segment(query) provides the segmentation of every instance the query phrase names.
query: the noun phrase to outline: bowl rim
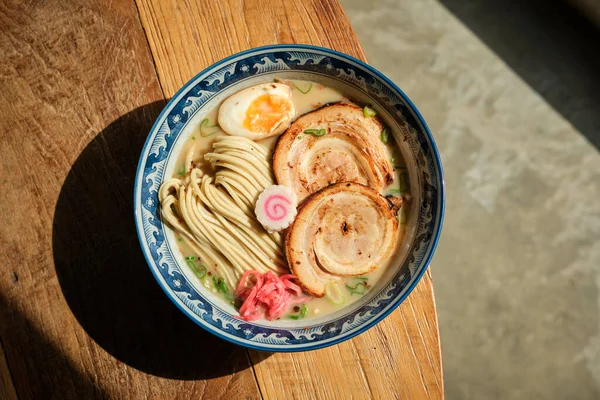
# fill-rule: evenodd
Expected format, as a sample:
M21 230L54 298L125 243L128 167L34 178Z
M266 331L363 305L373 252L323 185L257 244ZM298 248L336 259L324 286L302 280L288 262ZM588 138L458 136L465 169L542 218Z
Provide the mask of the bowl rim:
M440 154L433 136L425 120L418 109L411 100L397 85L381 72L363 61L347 54L328 48L306 44L276 44L251 48L228 56L208 66L186 82L168 101L150 129L141 150L135 174L133 207L134 211L133 215L140 247L147 265L159 286L171 301L181 312L206 331L222 339L240 346L257 350L272 352L298 352L314 350L331 346L341 343L363 333L384 319L401 304L409 296L420 281L427 270L437 247L441 233L445 212L445 200L446 194L443 170ZM163 285L152 265L149 254L144 248L143 228L138 224L138 215L140 214L141 198L139 200L137 191L139 180L142 176L144 161L143 156L151 142L152 133L159 128L159 124L167 115L172 105L179 100L179 96L189 91L197 79L211 70L228 62L233 59L256 52L281 51L287 50L303 50L324 52L355 63L386 83L396 91L420 123L428 140L431 145L432 157L435 161L435 167L439 176L439 195L440 209L437 229L432 233L430 250L423 258L421 263L423 267L418 270L402 294L392 301L384 312L360 326L354 331L342 337L334 338L324 343L318 342L299 347L294 346L279 348L274 348L255 342L243 342L223 334L218 330L213 330L203 324L191 315L190 311L183 308L176 299L174 294L167 285Z

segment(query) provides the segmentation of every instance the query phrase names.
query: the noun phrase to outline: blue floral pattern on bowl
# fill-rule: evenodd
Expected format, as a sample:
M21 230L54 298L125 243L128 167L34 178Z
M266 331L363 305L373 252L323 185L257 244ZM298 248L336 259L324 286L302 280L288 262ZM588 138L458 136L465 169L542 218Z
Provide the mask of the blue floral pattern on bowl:
M302 351L315 349L338 343L361 333L381 320L398 306L409 294L425 272L436 246L440 234L444 209L444 193L441 163L433 138L417 109L401 90L382 74L358 60L336 51L305 45L278 45L252 49L226 58L197 75L174 96L156 121L143 148L136 175L134 199L136 225L141 246L151 271L166 294L183 312L202 327L224 339L247 347L269 351ZM366 93L405 127L402 139L414 158L421 187L421 203L418 208L418 219L413 243L403 264L388 285L359 309L325 323L296 328L277 328L239 320L200 294L186 278L169 247L161 219L157 195L159 187L164 180L167 161L175 142L187 123L201 107L229 86L251 77L277 72L299 71L323 75L339 80Z

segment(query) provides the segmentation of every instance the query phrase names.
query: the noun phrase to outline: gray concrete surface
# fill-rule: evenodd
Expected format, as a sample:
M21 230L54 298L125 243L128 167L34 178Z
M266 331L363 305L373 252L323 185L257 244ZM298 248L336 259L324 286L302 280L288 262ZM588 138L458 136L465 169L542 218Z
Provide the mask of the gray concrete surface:
M433 0L389 0L385 1L341 0L371 64L396 81L422 111L439 145L445 169L448 200L443 234L432 267L441 333L446 395L450 399L600 399L600 154L594 144L599 132L594 118L600 116L593 94L567 92L575 81L582 88L599 84L598 74L589 75L593 69L581 67L581 59L562 59L559 72L536 84L528 79L526 63L515 68L510 59L481 38L450 7ZM564 85L563 101L540 90L544 86ZM532 35L538 34L536 25L527 26ZM563 102L571 107L566 113ZM585 104L577 101L587 96Z

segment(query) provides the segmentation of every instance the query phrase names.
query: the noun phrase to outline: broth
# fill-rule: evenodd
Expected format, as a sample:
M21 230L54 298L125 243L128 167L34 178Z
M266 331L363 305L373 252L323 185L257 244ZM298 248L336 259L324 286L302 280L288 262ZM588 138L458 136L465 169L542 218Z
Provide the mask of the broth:
M204 154L210 152L217 136L226 134L216 126L219 104L205 114L201 123L188 132L187 137L183 137L184 143L180 148L173 177L178 178L182 167L185 171L186 158L189 151L193 150L193 162L204 172L210 174L215 173L210 164L203 159ZM326 296L319 298L314 297L306 302L306 318L315 317L332 312L348 305L358 300L374 286L389 266L385 265L361 277L343 277L336 284L344 299L343 304L335 304ZM328 103L348 101L340 92L315 82L293 80L292 100L296 111L296 118L306 113L314 110ZM389 136L390 143L385 147L386 155L391 161L394 168L394 181L381 195L400 194L406 198L409 193L408 180L406 166L394 141L394 135ZM199 278L199 282L216 295L220 296L232 305L236 304L235 300L219 291L216 279L220 276L218 264L210 265L201 264L207 269L205 275ZM198 256L182 237L176 237L178 248L186 260L192 271L197 271L198 261ZM399 216L398 238L394 255L398 252L402 244L406 229L406 217L405 212L408 207L402 207ZM271 153L279 136L256 141ZM289 310L283 318L288 318L290 312L296 315L303 305L298 305L296 309ZM308 93L302 93L309 87ZM393 256L387 263L391 263Z

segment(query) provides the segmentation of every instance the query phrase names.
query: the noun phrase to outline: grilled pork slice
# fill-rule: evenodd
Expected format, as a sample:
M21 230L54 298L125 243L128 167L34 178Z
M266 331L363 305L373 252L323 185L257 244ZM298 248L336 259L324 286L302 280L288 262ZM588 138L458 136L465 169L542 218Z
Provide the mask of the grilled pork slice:
M391 164L386 155L381 138L383 127L379 120L373 117L365 117L362 108L350 103L335 103L306 114L297 119L278 140L273 157L273 167L278 184L293 187L300 201L312 193L337 182L354 182L362 184L380 192L393 181L393 172Z
M336 280L343 276L355 276L368 273L386 264L395 249L398 233L398 221L390 203L376 191L363 185L347 182L332 185L310 196L301 204L297 217L286 234L285 247L288 263L292 272L298 279L304 290L313 296L322 297L325 292L325 286L328 282Z

